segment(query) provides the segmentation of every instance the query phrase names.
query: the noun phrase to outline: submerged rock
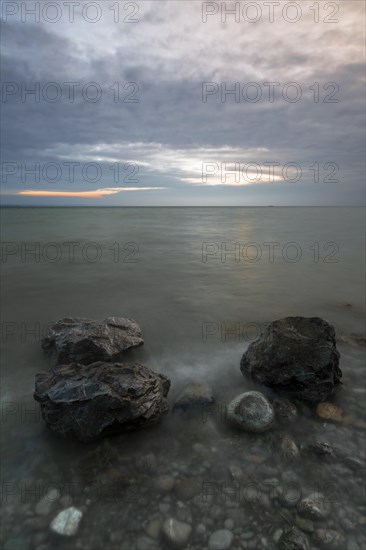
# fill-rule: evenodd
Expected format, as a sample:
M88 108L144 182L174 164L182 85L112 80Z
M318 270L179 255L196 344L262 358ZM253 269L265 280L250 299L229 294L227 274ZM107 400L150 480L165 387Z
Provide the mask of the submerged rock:
M175 483L175 478L169 475L164 475L164 474L158 476L155 481L155 488L160 492L169 492L172 490Z
M306 536L295 526L286 529L281 536L279 540L278 546L279 550L308 550L309 548Z
M298 420L298 414L297 407L286 398L281 399L279 398L275 398L272 403L274 410L276 419L280 425L285 425L292 424Z
M82 517L82 511L74 507L69 507L61 512L55 517L50 526L51 530L60 535L67 536L72 536L76 534Z
M281 393L286 393L304 401L315 402L323 401L333 393L335 387L340 381L342 373L339 367L339 359L340 355L336 347L334 327L320 318L288 317L273 322L266 329L261 337L250 345L241 360L241 370L244 375Z
M108 434L145 427L158 421L162 414L168 411L167 395L170 387L170 382L168 378L152 371L141 364L107 363L98 362L88 365L83 365L75 363L59 366L46 372L37 373L36 377L34 399L40 402L43 419L51 429L63 435L72 435L83 441L90 441Z
M299 458L300 454L299 448L296 443L291 436L285 435L280 438L280 454L283 460L288 461Z
M337 406L332 403L326 402L322 402L317 405L316 409L316 413L318 417L324 420L328 420L341 423L343 420L343 412L341 408Z
M174 490L177 496L181 500L185 500L190 499L202 492L203 488L203 480L199 477L191 477L187 478L181 479L175 482Z
M142 536L137 539L136 544L136 550L158 550L158 546L157 541L148 536Z
M318 458L318 457L324 460L331 461L335 461L337 458L337 454L335 449L325 441L315 441L304 445L303 450L305 454L312 455Z
M360 456L357 456L351 448L331 447L331 453L329 457L332 461L337 461L339 465L343 465L359 473L363 472L365 469L365 459ZM313 451L314 455L314 449L309 446L305 449ZM323 455L322 458L329 458Z
M296 526L306 533L313 533L315 528L314 527L314 523L310 520L297 516L295 520Z
M345 538L342 534L335 530L331 529L316 529L314 537L315 539L321 546L330 550L343 550L346 546L346 542Z
M40 516L45 516L49 514L56 501L59 500L61 495L59 490L56 488L51 488L42 498L37 504L35 508L35 513Z
M151 520L148 524L145 529L146 534L151 538L154 539L158 539L160 534L161 526L161 520L158 518Z
M232 543L234 536L230 530L226 529L220 529L211 534L209 538L208 545L209 550L228 550Z
M262 393L255 391L250 391L239 395L228 405L226 413L227 420L242 429L251 432L261 433L267 430L272 426L274 419L274 414L273 409L269 401Z
M30 550L31 548L29 544L29 537L27 538L23 536L15 536L7 539L3 546L2 545L3 550Z
M50 327L41 345L44 350L57 355L57 364L76 362L84 364L88 364L97 361L110 361L117 360L124 351L134 347L140 346L144 343L141 337L141 330L139 326L134 320L117 317L109 317L100 322L82 318L63 318Z
M322 494L316 491L302 499L299 503L297 507L299 515L311 519L319 520L327 518L330 513L331 508L329 500Z
M211 388L208 385L200 383L196 383L188 386L184 389L178 397L174 405L173 410L175 412L204 412L203 408L210 405L214 403L214 399Z
M356 334L352 333L350 334L342 334L341 337L341 341L347 344L355 345L360 346L366 346L366 336L362 334Z
M184 522L179 521L173 518L168 518L163 524L162 530L165 538L168 543L174 548L184 548L188 542L190 538L192 530L192 526Z

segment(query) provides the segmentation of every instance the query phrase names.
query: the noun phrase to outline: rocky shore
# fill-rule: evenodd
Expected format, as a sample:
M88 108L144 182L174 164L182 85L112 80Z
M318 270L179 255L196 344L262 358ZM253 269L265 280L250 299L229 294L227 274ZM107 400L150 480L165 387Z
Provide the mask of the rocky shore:
M219 388L213 389L201 381L184 386L171 405L171 414L167 414L170 383L167 377L137 363L125 363L120 356L116 363L113 344L108 359L84 364L82 353L83 321L79 319L76 340L67 327L64 334L59 327L70 325L64 320L57 323L57 338L64 343L71 362L59 365L61 346L57 347L56 366L36 376L35 399L40 402L43 419L61 441L96 441L91 444L78 444L69 464L53 464L37 473L45 489L34 502L26 502L23 521L4 541L5 550L93 549L103 547L112 550L167 550L171 549L208 550L322 550L362 550L366 547L364 485L365 444L365 399L341 384L342 375L333 327L321 319L292 317L273 322L260 339L249 346L241 361L240 368L251 389L247 392L233 387L232 399L222 400ZM134 329L141 340L141 332L136 322L129 320ZM87 320L86 340L94 339ZM44 342L51 342L56 330L52 329ZM117 320L118 330L128 325ZM117 437L105 437L113 432L120 432ZM15 513L9 501L9 514ZM147 428L138 436L140 427Z
M133 319L110 317L101 322L77 318L62 319L48 329L48 333L42 342L43 349L56 355L56 366L50 371L37 374L34 397L41 404L42 416L49 427L63 435L71 434L83 441L88 441L116 432L140 427L158 420L168 409L166 398L171 384L167 377L153 372L143 365L112 362L127 350L143 344L141 328ZM333 393L342 376L339 366L339 353L336 347L335 330L330 324L319 318L287 317L270 324L260 338L251 344L243 356L240 365L242 373L256 382L279 395L289 396L298 401L322 403ZM241 429L251 432L261 433L271 428L275 419L274 409L266 396L257 391L240 394L226 408L226 419ZM173 407L175 412L196 412L213 404L215 400L210 388L203 384L193 384L182 391ZM291 402L276 399L276 406L280 416L286 418L286 410L294 406Z

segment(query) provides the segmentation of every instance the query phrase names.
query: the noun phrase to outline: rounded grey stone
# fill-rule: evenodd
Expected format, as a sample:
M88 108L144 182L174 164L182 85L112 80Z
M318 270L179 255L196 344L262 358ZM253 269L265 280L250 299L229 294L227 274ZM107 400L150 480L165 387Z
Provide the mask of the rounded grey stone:
M271 404L268 400L262 393L255 391L251 391L241 394L231 401L227 408L227 419L241 429L251 432L260 433L266 431L272 426L274 419L274 412Z

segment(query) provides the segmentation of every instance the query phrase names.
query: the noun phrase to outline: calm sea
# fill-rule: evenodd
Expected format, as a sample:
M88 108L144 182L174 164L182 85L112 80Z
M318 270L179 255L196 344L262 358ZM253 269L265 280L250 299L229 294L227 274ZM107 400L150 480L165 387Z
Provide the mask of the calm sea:
M349 415L361 415L358 403L364 400L363 347L355 342L354 335L364 335L365 296L364 209L355 207L181 208L100 208L2 208L2 423L3 440L7 453L3 465L2 480L8 482L63 482L86 449L78 444L62 440L49 433L39 419L32 398L35 373L50 367L51 361L41 352L40 341L49 323L65 317L77 316L101 320L108 316L133 317L142 327L145 345L132 353L133 357L172 379L171 401L187 381L207 380L220 400L232 398L249 386L239 371L240 356L269 322L287 315L319 316L334 324L341 353L345 397L339 396L339 405L349 407ZM179 459L190 458L191 446L203 437L191 428L176 432L170 416L161 426L132 435L113 438L112 443L126 460L138 453L153 452L163 473L167 473L172 462L174 472L179 471ZM111 532L121 533L132 549L150 514L142 512L140 529L131 530L128 517L116 515L112 503L103 525L97 523L99 501L93 503L85 514L78 547L88 547L90 531L100 544L110 542L112 548L120 548L118 536L114 547L109 538ZM24 518L32 516L35 504L22 495L17 484L6 502L10 516L19 518L13 528L6 525L4 540L19 537L32 548L36 534L41 542L49 543L47 529L30 528ZM333 426L325 434L334 442L353 447L353 454L362 454L363 432L349 426L335 430ZM145 498L163 519L159 506L166 495L160 497L145 480ZM271 536L255 529L254 548L271 547ZM351 489L343 505L356 515L361 511ZM226 447L217 452L215 460L225 465L231 456ZM297 474L300 483L310 489L309 469ZM208 437L219 448L222 432L213 428ZM113 466L113 457L103 468L103 474ZM357 542L357 533L348 532L347 537ZM84 496L76 503L87 506ZM267 546L262 546L261 537L267 537ZM175 504L172 496L167 502L172 508Z

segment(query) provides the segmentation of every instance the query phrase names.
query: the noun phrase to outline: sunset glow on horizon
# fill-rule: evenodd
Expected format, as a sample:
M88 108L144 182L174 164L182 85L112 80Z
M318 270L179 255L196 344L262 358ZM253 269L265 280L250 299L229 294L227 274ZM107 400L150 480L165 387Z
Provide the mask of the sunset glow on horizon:
M112 195L124 191L155 190L164 189L161 187L124 187L122 188L112 188L98 189L94 191L83 191L85 192L77 191L78 192L59 191L27 190L18 192L17 195L23 195L37 197L63 197L86 198L102 198L105 196Z

